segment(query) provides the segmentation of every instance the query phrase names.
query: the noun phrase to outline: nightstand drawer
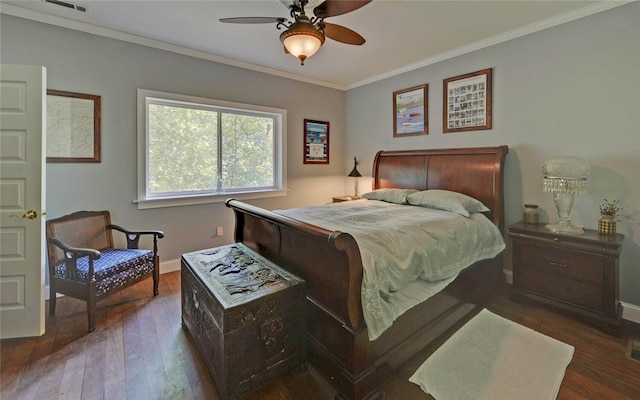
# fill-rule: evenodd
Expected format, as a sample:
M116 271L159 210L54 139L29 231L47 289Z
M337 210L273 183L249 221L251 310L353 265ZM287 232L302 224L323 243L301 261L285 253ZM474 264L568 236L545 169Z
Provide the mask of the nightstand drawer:
M521 260L523 268L531 267L572 278L589 281L597 285L603 285L603 263L601 258L572 252L569 250L563 250L539 247L534 245L524 244L521 247Z
M591 321L609 333L617 334L622 318L622 308L619 301L618 270L618 260L622 249L623 235L604 235L595 230L585 229L583 235L564 235L555 233L547 229L544 224L527 224L519 222L508 227L513 247L513 288L512 295L514 299L529 299L566 310L580 317Z
M580 306L596 311L604 312L603 293L603 288L599 286L595 286L591 284L549 274L542 271L527 268L523 268L520 282L522 289L529 290L539 294L549 296L561 301Z

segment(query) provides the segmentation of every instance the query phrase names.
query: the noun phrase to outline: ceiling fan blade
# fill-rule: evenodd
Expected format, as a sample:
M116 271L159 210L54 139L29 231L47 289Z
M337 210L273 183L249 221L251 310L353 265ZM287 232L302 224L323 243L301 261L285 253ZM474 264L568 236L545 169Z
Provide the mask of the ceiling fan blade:
M324 26L324 30L325 36L342 43L354 45L361 45L365 43L365 39L360 35L354 31L346 27L334 24L323 22Z
M255 24L274 23L283 22L287 19L280 17L232 17L230 18L223 18L219 19L220 22L227 23L250 24Z
M315 7L313 12L316 17L325 18L340 15L351 12L358 9L371 2L373 0L351 0L347 1L337 0L327 0Z

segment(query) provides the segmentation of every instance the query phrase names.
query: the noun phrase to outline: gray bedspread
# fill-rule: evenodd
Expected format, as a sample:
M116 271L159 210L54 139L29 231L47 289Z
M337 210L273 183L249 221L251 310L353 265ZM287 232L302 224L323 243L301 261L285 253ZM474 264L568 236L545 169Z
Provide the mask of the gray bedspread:
M505 244L501 233L493 223L482 214L473 214L468 218L455 213L416 206L395 204L374 200L358 200L324 205L274 211L280 214L333 231L337 230L351 234L357 242L361 252L363 267L362 300L364 317L367 324L370 340L374 340L392 324L395 319L407 309L431 296L433 290L424 287L440 289L453 280L460 271L480 260L493 258L505 249ZM425 281L428 285L410 284L417 281ZM404 298L410 298L409 303L405 304Z

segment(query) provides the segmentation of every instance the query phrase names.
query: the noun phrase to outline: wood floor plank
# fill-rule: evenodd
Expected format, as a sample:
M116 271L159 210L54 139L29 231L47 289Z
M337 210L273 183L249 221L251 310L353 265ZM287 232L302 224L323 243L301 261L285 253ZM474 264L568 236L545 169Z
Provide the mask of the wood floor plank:
M149 385L147 381L146 370L142 348L142 338L138 322L136 302L133 295L133 289L130 300L123 309L123 345L125 365L126 399L146 399L150 398Z
M66 297L59 299L55 316L47 316L47 331L43 337L5 340L0 343L0 395L2 400L105 399L141 400L152 399L196 399L219 400L215 386L187 331L181 324L180 271L161 275L159 296L152 296L152 280L146 280L98 303L96 331L88 335L85 303ZM575 347L574 356L567 370L557 400L598 399L640 399L640 363L629 359L626 355L629 337L640 334L640 326L626 323L620 337L614 337L569 316L534 304L512 302L507 287L492 297L486 306L490 311ZM312 368L305 374L293 371L268 383L247 396L246 400L333 400L333 388ZM438 346L434 345L418 353L397 371L389 375L380 385L384 400L434 400L407 379ZM437 342L444 343L445 336Z
M168 380L168 376L165 370L161 354L159 350L159 345L157 331L151 315L151 307L149 303L145 303L139 302L137 310L137 318L141 327L140 332L142 338L141 345L142 354L151 397L155 399L165 399L164 395Z
M82 398L82 383L85 370L87 354L85 352L85 338L87 334L88 325L86 315L86 306L84 302L69 298L65 298L63 302L75 304L75 309L68 315L60 314L56 313L60 325L73 327L72 335L76 337L68 343L67 356L65 364L60 366L64 370L59 392L59 399L70 400L78 400ZM59 304L63 301L59 300Z
M219 396L202 360L198 354L194 351L195 345L191 339L188 332L181 325L181 332L178 336L178 340L176 346L181 355L186 370L186 374L193 393L199 399L204 399L219 400Z
M105 363L105 372L104 395L105 399L122 399L126 398L126 383L125 368L124 345L124 338L122 318L122 314L123 304L119 303L110 311L110 317L107 322L110 328L105 331L105 344L106 348ZM121 302L121 296L118 297Z
M86 366L83 379L82 390L82 399L88 399L104 392L105 376L106 350L105 329L112 329L101 324L105 322L103 318L96 318L96 323L97 327L95 332L87 336L86 345Z
M167 378L166 385L163 392L163 397L172 399L177 398L188 400L195 398L191 388L183 362L182 358L174 344L175 344L178 335L182 334L180 325L172 322L178 320L180 317L179 309L172 309L169 298L165 293L167 289L163 283L163 292L151 305L151 313L156 329L158 340L158 350L162 359L164 368Z
M3 341L2 348L2 357L0 360L1 367L0 372L0 398L4 399L13 397L16 391L21 378L28 365L31 354L36 344L35 340L22 341L14 339Z

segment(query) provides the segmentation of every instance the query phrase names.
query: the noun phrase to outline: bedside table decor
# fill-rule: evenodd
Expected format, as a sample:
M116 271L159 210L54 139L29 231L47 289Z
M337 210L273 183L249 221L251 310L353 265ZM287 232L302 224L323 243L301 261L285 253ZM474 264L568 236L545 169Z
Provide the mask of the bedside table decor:
M357 167L358 163L356 158L354 155L354 166L350 173L349 172L348 177L352 177L355 178L354 189L354 196L356 199L360 197L358 191L358 180L357 178L362 176L357 169Z
M572 225L570 219L570 213L574 202L575 194L585 194L587 187L587 178L590 172L590 165L580 157L551 157L545 161L542 167L543 177L543 187L544 191L553 193L553 197L557 210L559 218L558 223L546 225L546 228L554 232L569 234L581 234L584 232L583 228Z
M608 214L602 214L598 222L598 229L600 233L605 234L615 234L617 230L616 222L617 216Z
M538 205L532 204L526 204L524 205L523 214L523 222L526 223L533 224L537 224L538 222Z
M611 202L604 198L604 203L600 205L600 212L601 216L598 222L598 229L600 233L605 234L616 234L616 229L617 213L622 209L618 206L619 202L616 200Z

